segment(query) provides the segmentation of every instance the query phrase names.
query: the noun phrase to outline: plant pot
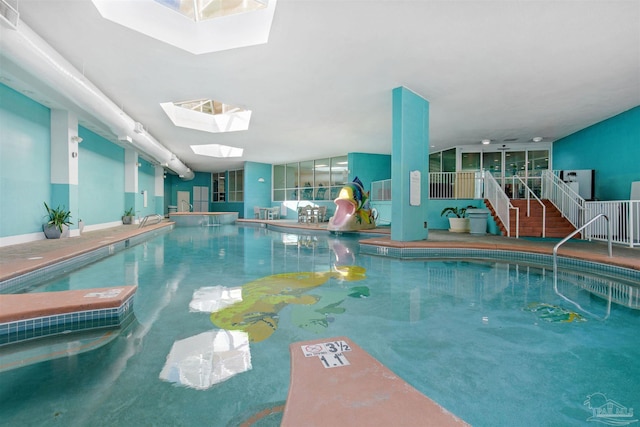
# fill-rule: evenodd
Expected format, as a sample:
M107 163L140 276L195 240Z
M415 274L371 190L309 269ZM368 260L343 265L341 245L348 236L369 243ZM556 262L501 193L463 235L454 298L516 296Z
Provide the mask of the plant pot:
M65 238L69 236L69 228L66 224L62 226L62 233L57 226L45 224L43 227L43 231L47 239L54 239Z
M449 218L450 227L449 231L451 232L464 233L468 233L470 230L470 222L468 218Z
M123 216L122 219L123 224L128 225L133 224L133 216Z

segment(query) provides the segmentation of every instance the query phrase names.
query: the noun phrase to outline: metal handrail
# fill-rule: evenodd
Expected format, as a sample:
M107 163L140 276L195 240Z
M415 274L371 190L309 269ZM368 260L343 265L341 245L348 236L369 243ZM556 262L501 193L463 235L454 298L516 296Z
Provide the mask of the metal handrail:
M520 176L515 176L525 188L527 192L527 217L531 216L530 215L530 194L534 197L542 207L542 238L546 237L545 232L546 234L546 207L542 201L524 181Z
M182 200L181 203L181 210L184 211L185 207L184 208L185 202L189 207L189 212L192 211L193 207L193 205L189 203L184 200Z
M553 247L553 261L554 285L557 280L557 252L559 247L571 238L582 231L600 217L604 217L607 221L608 227L607 233L608 249L608 256L612 258L612 241L611 237L612 233L611 227L611 223L608 217L604 214L598 214L582 226L571 233Z
M157 220L156 224L162 222L163 218L161 215L157 214L152 214L144 217L141 221L138 228L143 228L151 218L155 219Z
M584 229L600 217L604 217L607 221L608 227L608 256L612 257L611 223L608 217L604 214L598 214L581 227L570 234L553 247L553 280L554 292L565 300L573 304L582 311L596 317L596 316L583 308L578 303L563 295L558 289L557 276L558 275L557 268L557 254L558 248L572 237ZM610 283L606 316L600 320L605 320L609 317L612 298L612 288Z

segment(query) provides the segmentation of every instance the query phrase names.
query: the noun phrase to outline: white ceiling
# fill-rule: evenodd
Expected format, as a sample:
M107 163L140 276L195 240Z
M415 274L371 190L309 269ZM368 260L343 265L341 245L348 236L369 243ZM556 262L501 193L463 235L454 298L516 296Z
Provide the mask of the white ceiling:
M430 101L430 151L458 145L476 144L486 137L501 145L506 138L526 142L537 135L553 141L640 104L640 0L615 1L543 0L408 1L394 0L278 0L268 44L198 55L188 53L102 18L89 0L20 0L20 18L84 74L114 102L194 171L220 171L241 166L244 161L278 163L321 158L355 152L391 154L391 90L403 85ZM249 131L215 134L175 127L160 107L161 102L208 98L253 110ZM245 149L241 159L215 159L194 154L188 146L216 143ZM46 90L37 96L55 101L55 95ZM106 132L87 123L95 131ZM23 77L28 82L28 69Z

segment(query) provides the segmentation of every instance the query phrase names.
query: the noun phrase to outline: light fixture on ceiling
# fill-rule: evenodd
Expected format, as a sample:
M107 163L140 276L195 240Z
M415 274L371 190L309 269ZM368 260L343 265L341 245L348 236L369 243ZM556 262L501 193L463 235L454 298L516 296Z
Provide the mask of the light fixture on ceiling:
M84 139L78 136L71 136L70 140L71 140L72 143L81 143L83 140Z
M489 145L491 141L490 139L484 139L480 142L484 145Z
M258 182L263 183L265 182L265 179L263 177L259 177L261 178L258 178Z
M533 137L532 140L534 142L540 142L544 139L541 137Z

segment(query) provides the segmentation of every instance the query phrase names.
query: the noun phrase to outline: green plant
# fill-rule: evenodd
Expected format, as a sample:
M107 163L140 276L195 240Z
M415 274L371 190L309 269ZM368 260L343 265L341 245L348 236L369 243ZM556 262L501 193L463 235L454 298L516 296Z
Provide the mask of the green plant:
M135 213L134 208L129 208L129 209L125 211L124 216L134 216Z
M73 224L70 220L71 216L70 212L59 206L57 208L53 209L48 206L46 202L43 203L47 211L48 219L47 225L57 227L60 232L64 231L63 230L63 225L69 225Z
M476 207L470 205L466 207L446 207L442 210L441 215L442 216L448 217L452 215L458 218L465 218L467 209L472 209Z

